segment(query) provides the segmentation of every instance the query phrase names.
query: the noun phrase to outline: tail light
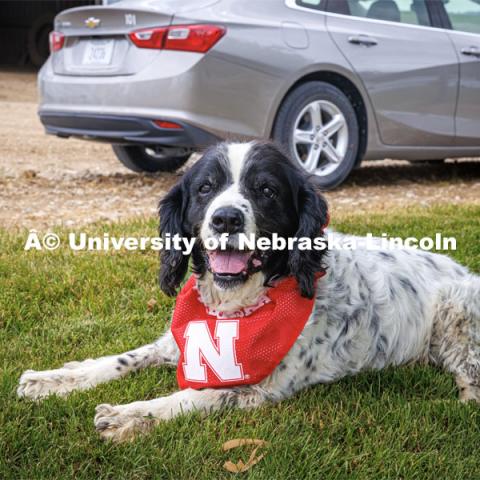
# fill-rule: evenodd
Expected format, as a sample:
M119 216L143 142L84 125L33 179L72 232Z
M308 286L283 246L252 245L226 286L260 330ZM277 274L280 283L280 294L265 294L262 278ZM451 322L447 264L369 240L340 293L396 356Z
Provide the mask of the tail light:
M164 39L167 32L167 28L155 28L153 29L145 29L136 31L129 34L130 39L136 46L140 48L157 49L162 49L164 43Z
M63 33L55 31L51 31L49 35L49 39L50 51L52 53L56 52L62 49L64 45L65 41L65 36Z
M154 124L161 128L165 129L169 129L178 130L183 129L183 127L177 123L168 121L160 120L154 120Z
M212 25L181 25L177 26L137 30L129 34L129 38L137 47L155 49L174 50L204 53L208 51L222 38L226 31L223 27Z
M164 48L168 50L177 50L204 53L210 50L220 39L226 33L224 28L212 25L192 25L190 26L177 26L169 28L166 39Z

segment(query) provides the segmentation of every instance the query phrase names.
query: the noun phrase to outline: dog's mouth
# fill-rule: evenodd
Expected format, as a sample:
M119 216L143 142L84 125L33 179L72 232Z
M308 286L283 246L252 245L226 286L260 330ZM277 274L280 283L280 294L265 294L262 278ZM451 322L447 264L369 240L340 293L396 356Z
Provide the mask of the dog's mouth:
M207 255L209 268L214 277L214 281L222 288L231 288L246 281L249 276L257 271L261 268L262 262L253 251L229 248L225 250L213 250L207 251Z
M242 251L230 249L226 250L216 250L208 252L209 263L212 273L219 275L233 276L242 274L243 273L247 273L249 265L249 261L252 256L253 252L249 251Z

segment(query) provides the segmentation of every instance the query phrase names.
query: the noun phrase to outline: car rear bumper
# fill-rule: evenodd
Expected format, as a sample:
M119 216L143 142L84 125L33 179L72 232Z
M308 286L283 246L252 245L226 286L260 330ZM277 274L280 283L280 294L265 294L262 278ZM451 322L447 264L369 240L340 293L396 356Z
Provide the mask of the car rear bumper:
M51 57L43 66L38 77L41 115L60 112L70 115L101 115L155 119L184 122L220 138L236 138L249 139L268 136L270 132L269 113L272 109L274 93L278 91L282 82L281 78L253 70L247 65L232 63L229 59L214 52L204 55L187 52L161 51L150 64L132 75L90 76L56 74L53 70Z
M72 137L108 142L114 144L132 144L155 145L196 148L201 148L218 142L220 138L199 128L182 121L174 121L182 128L162 128L156 125L152 119L132 116L108 115L56 112L44 112L40 111L39 115L47 133L65 138Z

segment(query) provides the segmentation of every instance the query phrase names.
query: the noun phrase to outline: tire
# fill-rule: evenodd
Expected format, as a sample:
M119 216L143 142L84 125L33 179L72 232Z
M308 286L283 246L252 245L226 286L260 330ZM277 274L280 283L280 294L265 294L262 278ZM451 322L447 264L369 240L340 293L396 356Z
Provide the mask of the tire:
M27 49L30 60L35 67L41 67L47 59L49 55L49 34L53 29L53 23L55 15L53 12L47 13L41 15L35 19L28 32L27 45Z
M168 147L164 148L160 147L147 147L130 145L126 146L117 145L113 145L112 148L119 161L127 168L135 172L146 172L150 173L161 172L173 172L179 168L187 162L192 153L189 149Z
M340 90L329 83L318 81L313 81L303 84L290 93L281 106L277 115L273 132L273 139L283 147L295 163L299 164L312 178L317 185L325 190L332 189L342 183L356 165L359 148L359 127L355 111L348 97ZM315 123L314 116L319 119ZM298 133L294 140L294 132ZM320 115L314 114L320 110ZM336 124L330 122L336 119ZM338 125L338 130L332 133ZM315 155L319 156L317 161Z

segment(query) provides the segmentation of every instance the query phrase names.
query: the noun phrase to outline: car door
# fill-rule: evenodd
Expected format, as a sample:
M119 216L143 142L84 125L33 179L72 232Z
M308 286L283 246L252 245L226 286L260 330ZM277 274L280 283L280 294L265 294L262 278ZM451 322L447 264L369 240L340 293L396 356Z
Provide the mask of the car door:
M337 45L360 77L369 93L375 113L382 142L389 145L402 146L444 146L454 144L455 138L454 120L458 85L458 58L446 30L435 28L435 17L429 9L430 0L328 0L327 28Z
M449 0L443 4L451 24L452 29L449 34L459 57L460 65L460 85L455 123L456 127L456 143L463 146L480 145L480 1L470 0Z

